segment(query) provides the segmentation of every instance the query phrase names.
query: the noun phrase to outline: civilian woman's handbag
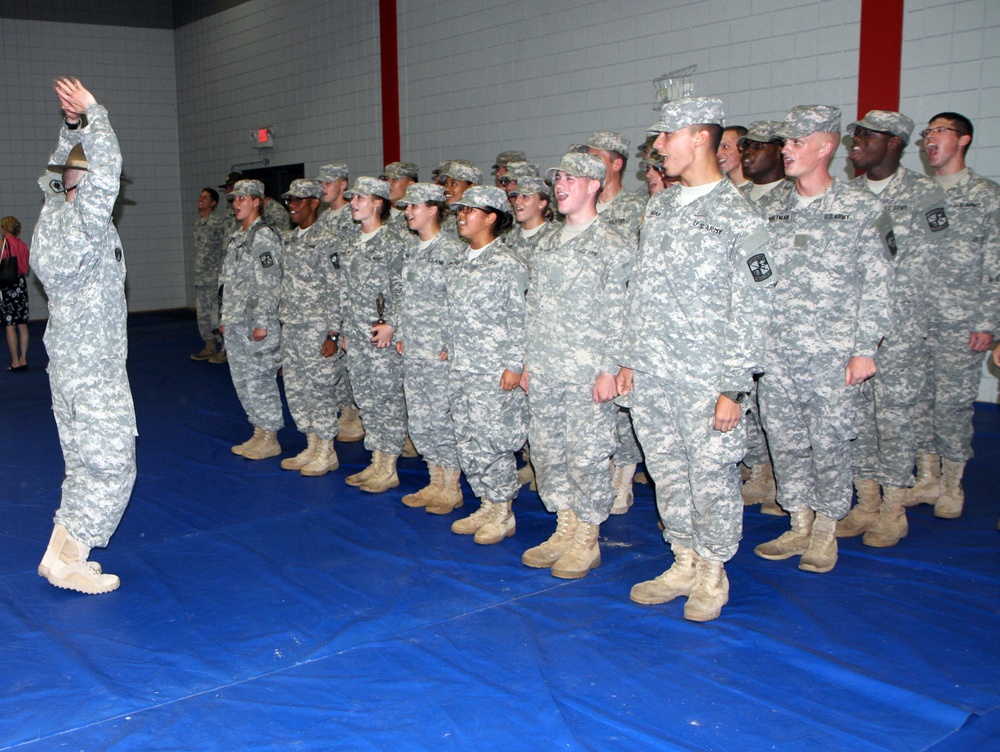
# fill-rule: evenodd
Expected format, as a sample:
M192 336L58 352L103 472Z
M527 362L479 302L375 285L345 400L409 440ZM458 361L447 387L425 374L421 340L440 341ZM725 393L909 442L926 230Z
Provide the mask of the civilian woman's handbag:
M2 248L0 248L0 287L6 288L17 284L19 278L18 269L18 261L12 254L7 247L6 237L4 238ZM4 252L8 253L4 259Z

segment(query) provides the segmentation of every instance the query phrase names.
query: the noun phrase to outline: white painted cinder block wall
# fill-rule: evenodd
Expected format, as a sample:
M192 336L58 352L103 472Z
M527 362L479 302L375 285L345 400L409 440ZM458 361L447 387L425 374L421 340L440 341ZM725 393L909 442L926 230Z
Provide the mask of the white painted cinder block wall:
M0 19L0 60L4 74L0 81L5 127L0 128L0 213L20 218L23 238L28 243L40 210L42 193L36 182L56 144L62 117L51 84L58 75L78 76L108 110L123 152L124 171L135 182L125 186L116 211L128 271L127 290L130 311L155 310L188 305L184 257L184 229L180 221L180 169L173 32L161 30ZM30 316L34 319L48 316L40 285L33 276L29 285Z
M171 32L2 20L5 106L10 124L0 143L9 158L0 190L4 214L20 211L28 231L38 208L33 183L47 155L55 126L47 81L62 71L91 77L109 104L127 152L125 168L139 178L128 190L122 225L130 267L129 298L132 311L192 304L190 227L199 188L218 184L232 165L261 158L248 144L251 128L271 127L277 147L267 156L273 165L304 162L308 174L327 161L346 160L355 175L377 173L383 166L377 2L254 0ZM655 76L696 63L696 94L722 97L731 123L777 117L794 104L821 102L841 106L847 124L856 114L860 0L593 0L398 0L402 156L421 165L424 178L442 158L467 158L486 171L501 148L521 148L544 167L555 164L565 147L600 129L620 130L637 145L655 116L651 102ZM969 162L981 173L1000 180L1000 1L906 0L900 108L922 125L935 111L957 110L971 117L978 129ZM997 380L985 372L980 399L997 400ZM920 170L919 151L910 148L905 164ZM845 148L834 172L848 178ZM627 188L640 185L630 173ZM80 39L83 51L66 43Z

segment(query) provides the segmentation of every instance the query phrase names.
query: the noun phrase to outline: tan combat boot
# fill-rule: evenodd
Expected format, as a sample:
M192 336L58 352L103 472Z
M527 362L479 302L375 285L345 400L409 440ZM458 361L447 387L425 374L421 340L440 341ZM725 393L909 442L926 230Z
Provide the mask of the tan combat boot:
M575 513L570 509L556 511L557 523L555 532L544 542L525 551L522 556L522 563L533 568L549 568L571 547L578 523Z
M103 573L99 564L88 561L90 548L72 538L63 526L56 525L50 538L49 545L38 568L39 574L45 577L54 586L87 594L103 594L113 591L119 587L120 581L117 576Z
M760 544L754 549L754 553L762 558L773 560L781 560L804 554L808 547L814 516L813 510L806 508L791 512L791 529L780 536L776 539Z
M821 513L817 513L813 522L807 550L803 553L799 565L799 569L810 572L823 573L831 571L836 564L838 556L838 547L835 533L837 521Z
M836 528L836 537L853 537L861 534L868 530L879 517L879 511L882 504L881 489L877 481L870 479L855 479L854 483L857 495L857 503L850 511L847 516L838 522Z
M899 487L885 486L883 490L883 498L878 517L865 533L862 542L866 545L874 547L890 547L895 545L908 534L908 525L905 508L903 503L908 489Z
M961 516L964 505L964 492L962 480L966 463L953 461L942 457L941 488L941 493L934 505L934 515L939 518L954 519Z
M359 489L366 492L375 494L384 492L399 486L399 480L396 466L399 455L391 455L384 452L378 452L379 463L375 472L361 483Z
M245 451L255 445L260 440L264 430L254 425L253 433L250 439L240 444L231 447L232 453L242 456L244 455Z
M283 459L280 464L281 468L287 470L300 470L308 464L315 456L318 437L317 433L309 433L307 436L307 443L306 448L297 455L289 458Z
M923 503L934 504L941 494L941 457L936 454L926 454L920 453L917 458L917 472L915 485L909 489L905 502L905 506L915 506Z
M695 585L685 604L683 614L685 619L693 621L702 622L713 620L720 616L722 607L728 602L729 584L723 562L704 558L699 558L697 565L697 572Z
M516 523L512 507L512 501L492 503L490 519L474 533L474 542L481 545L490 545L498 543L515 534L516 530Z
M339 430L337 440L344 442L354 442L363 440L365 433L358 409L352 405L342 408L338 421L338 426Z
M370 477L376 473L378 469L377 466L379 458L382 453L378 450L374 450L369 465L359 472L346 477L345 482L350 486L358 487Z
M442 472L435 496L428 503L424 511L433 514L447 514L463 506L464 501L460 483L461 470L454 468L441 468Z
M428 463L429 475L430 479L428 485L414 493L404 495L401 500L404 505L413 508L419 508L426 507L430 501L436 497L441 482L443 471L443 467Z
M749 506L770 502L776 504L776 486L771 463L767 462L750 467L750 476L742 486L741 493L744 505Z
M674 564L655 579L638 583L631 588L630 597L633 602L648 605L659 604L671 601L679 596L689 596L695 585L699 555L692 549L673 543L671 547L675 557Z
M404 443L401 452L401 456L407 458L414 458L420 456L418 451L410 438L408 434L404 437Z
M250 460L260 460L280 455L281 453L281 448L276 436L276 432L262 429L259 437L257 441L243 451L243 457Z
M634 502L633 481L636 469L636 464L629 464L618 466L612 460L610 464L612 485L615 496L610 514L619 515L626 514Z
M191 355L191 359L197 361L208 361L216 352L216 344L214 339L205 340L204 348L200 351Z
M595 525L579 520L569 548L552 566L551 572L554 577L565 579L578 579L584 577L592 569L601 565L601 556L599 544L599 525Z
M213 355L207 359L207 362L214 364L224 364L228 363L228 356L226 350L221 350Z
M483 500L478 510L472 514L464 518L459 519L453 522L450 529L453 533L463 535L473 535L491 519L493 503Z
M517 474L517 482L519 486L531 484L531 490L536 490L535 483L535 473L530 461L528 463L518 469Z
M333 439L326 440L317 438L316 450L310 462L300 469L300 475L307 477L320 477L339 468L339 459L336 452Z

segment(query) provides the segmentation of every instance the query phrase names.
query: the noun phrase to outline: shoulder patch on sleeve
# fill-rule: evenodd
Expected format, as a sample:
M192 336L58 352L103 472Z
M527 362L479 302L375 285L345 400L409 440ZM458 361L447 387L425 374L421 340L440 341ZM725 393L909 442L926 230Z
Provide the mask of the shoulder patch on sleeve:
M891 261L895 256L897 252L897 246L891 218L887 212L882 212L879 217L876 223L877 231L882 242L887 261Z
M929 230L936 233L947 229L949 224L945 208L942 206L933 206L925 211L924 214Z
M266 252L261 253L259 257L260 263L263 268L268 268L274 265L273 255L268 251L264 251Z
M741 255L743 260L741 265L755 285L773 285L777 280L776 270L769 255L770 250L770 236L766 228L761 227L743 240L740 246Z

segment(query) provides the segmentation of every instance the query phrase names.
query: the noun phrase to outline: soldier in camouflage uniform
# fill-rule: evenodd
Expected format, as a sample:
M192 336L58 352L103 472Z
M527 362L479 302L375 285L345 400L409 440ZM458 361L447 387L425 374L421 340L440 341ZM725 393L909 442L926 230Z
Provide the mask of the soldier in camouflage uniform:
M269 196L265 194L265 201L262 214L263 221L280 232L285 232L291 229L292 224L290 219L289 212L280 203Z
M472 163L466 160L450 160L439 164L439 181L444 189L446 202L450 207L452 203L460 201L465 191L472 186L479 185L482 180L482 171ZM451 214L442 225L442 230L446 232L452 237L459 238L455 214Z
M794 182L786 180L781 153L782 143L776 134L782 123L778 121L753 121L737 143L744 175L750 180L739 188L751 201L759 206L768 201L777 201L788 191L794 189ZM745 505L762 504L761 513L782 516L786 514L776 502L776 489L769 451L760 419L757 384L759 374L744 404L747 433L747 453L743 461L750 470L750 475L740 491Z
M335 238L315 223L323 190L317 181L297 179L282 197L287 202L295 229L284 234L282 253L282 280L279 316L282 326L282 364L285 392L291 414L299 431L307 435L307 447L296 456L284 459L281 464L282 469L299 470L302 476L318 477L340 466L333 443L338 433L336 394L338 383L346 371L345 358L339 344L341 324L341 274Z
M526 161L527 157L526 153L522 151L512 150L506 150L497 154L495 162L492 166L493 173L495 180L495 185L503 189L505 186L499 180L507 174L509 163L514 162Z
M198 202L199 216L194 228L195 260L194 282L196 291L196 304L198 331L204 342L203 350L190 356L195 360L207 360L216 354L217 336L214 332L218 325L218 291L222 260L230 228L226 218L215 211L219 199L218 194L213 188L205 188L201 191Z
M634 246L600 220L595 206L606 170L601 160L591 154L566 154L557 168L548 171L561 213L567 218L564 228L546 234L534 253L526 310L527 354L520 385L528 395L532 457L539 494L548 511L557 514L556 530L545 542L524 552L522 562L529 567L550 568L555 578L581 578L600 563L599 527L608 517L614 498L610 477L610 458L616 446L616 356L620 352L626 287L634 257Z
M240 180L226 197L232 202L239 229L230 236L220 278L223 294L220 329L226 338L230 370L235 389L254 431L250 440L232 447L232 453L254 460L277 456L281 451L276 434L283 426L282 405L276 379L281 357L281 332L278 317L282 272L281 240L277 231L262 221L259 213L263 204L264 186L259 180Z
M743 172L739 148L739 142L748 132L748 128L741 125L731 125L724 129L722 137L716 157L721 171L730 179L737 188L742 188L751 181Z
M524 315L528 274L527 265L496 239L510 225L509 202L501 188L476 186L468 189L459 203L450 205L458 214L457 227L470 246L447 268L448 324L447 347L450 377L450 401L461 468L482 506L472 515L454 522L451 528L455 534L475 535L475 542L482 544L498 543L516 532L512 503L519 489L514 454L526 442L527 412L524 393L519 387L525 348Z
M931 295L928 271L949 252L950 242L944 192L934 181L900 166L899 161L914 127L911 119L897 112L872 110L861 120L846 127L854 142L848 156L856 168L867 172L852 182L876 194L882 207L892 218L896 249L893 259L895 303L892 316L893 332L883 341L876 355L877 372L866 387L857 422L858 437L852 445L854 482L858 503L837 526L837 537L863 535L864 544L877 547L894 546L908 531L904 503L917 453L912 415L924 377L926 314Z
M336 255L335 267L341 268L345 260L341 258L344 247L344 238L354 230L354 224L348 201L343 194L347 190L349 173L347 164L335 163L322 166L315 180L320 183L323 190L322 202L328 205L328 209L318 216L317 223L327 233L335 239L333 251ZM345 368L344 376L338 381L336 393L336 403L340 411L338 440L344 442L361 441L364 437L364 430L354 398L349 375Z
M926 154L937 181L945 191L950 234L948 251L929 269L934 287L930 300L924 371L926 382L914 413L918 447L918 477L907 503L934 503L934 516L950 519L960 517L964 505L963 476L966 462L972 457L973 411L984 354L993 345L1000 309L1000 186L969 169L964 161L973 137L973 124L959 113L947 112L933 116L923 134Z
M403 240L388 227L390 189L387 182L370 177L359 177L345 196L350 199L352 216L357 224L352 234L346 238L343 255L345 274L344 286L346 303L342 333L346 341L348 371L365 426L365 447L373 452L371 464L360 472L347 477L346 482L370 493L381 493L399 485L396 463L404 442L407 421L403 389L403 366L401 357L393 345L394 334L399 322L399 306L402 287L401 277Z
M112 221L112 210L119 192L122 157L105 108L75 79L57 79L55 89L66 118L48 172L38 180L46 198L31 243L30 265L42 284L48 299L49 317L44 339L48 357L53 409L65 464L60 507L55 513L53 531L37 572L55 586L90 594L108 593L119 586L119 578L87 560L92 547L105 547L116 530L130 497L136 476L135 453L136 422L126 368L127 345L126 328L125 270L121 242Z
M535 251L544 237L556 227L552 222L553 212L551 207L552 197L552 190L543 178L527 176L519 179L513 189L508 193L514 213L515 225L503 238L505 244L531 266Z
M796 181L796 188L781 201L768 203L766 211L782 279L776 291L773 322L767 352L767 370L758 383L761 413L771 451L780 505L791 514L791 529L778 538L755 547L756 555L774 560L801 555L799 568L811 572L829 572L837 562L836 522L847 514L851 499L851 440L856 436L855 419L863 382L876 373L875 352L890 328L893 233L891 220L871 193L834 180L828 167L840 141L840 112L836 107L813 105L793 108L777 136L784 138L785 172Z
M453 421L448 404L449 378L445 340L447 323L446 272L448 265L465 250L464 245L440 231L440 221L447 213L442 186L429 183L411 183L401 202L409 228L403 260L399 327L396 332L396 349L403 357L405 394L410 436L429 468L430 484L418 492L404 496L402 502L409 507L424 507L429 513L446 514L463 504Z
M606 166L606 175L602 190L598 197L597 209L605 226L615 229L637 248L639 224L646 206L646 201L632 193L623 190L622 177L626 168L630 141L618 132L600 131L592 134L583 150L599 158ZM620 406L616 417L618 444L612 459L611 471L612 483L615 489L615 499L611 514L625 514L633 503L632 483L637 464L642 461L642 455L628 410Z
M496 178L497 182L500 188L506 192L510 199L513 193L517 190L519 180L525 178L535 178L539 177L539 167L537 163L522 160L509 163L503 176Z
M419 167L416 163L396 161L385 165L382 173L378 178L389 183L390 187L390 204L391 204L389 225L402 239L406 239L409 232L408 224L399 205L405 195L407 188L418 180Z
M752 374L762 369L764 336L769 322L771 295L776 276L769 262L769 237L762 217L719 170L716 157L724 116L721 100L713 98L686 98L663 104L660 120L651 127L667 174L680 176L680 185L651 197L643 224L635 269L630 282L618 389L631 402L634 421L656 489L657 504L664 526L663 536L676 556L673 565L657 578L634 585L629 597L642 604L663 603L686 594L684 618L704 622L718 617L728 598L729 586L723 565L736 554L743 524L738 464L746 451L740 404L752 386Z

